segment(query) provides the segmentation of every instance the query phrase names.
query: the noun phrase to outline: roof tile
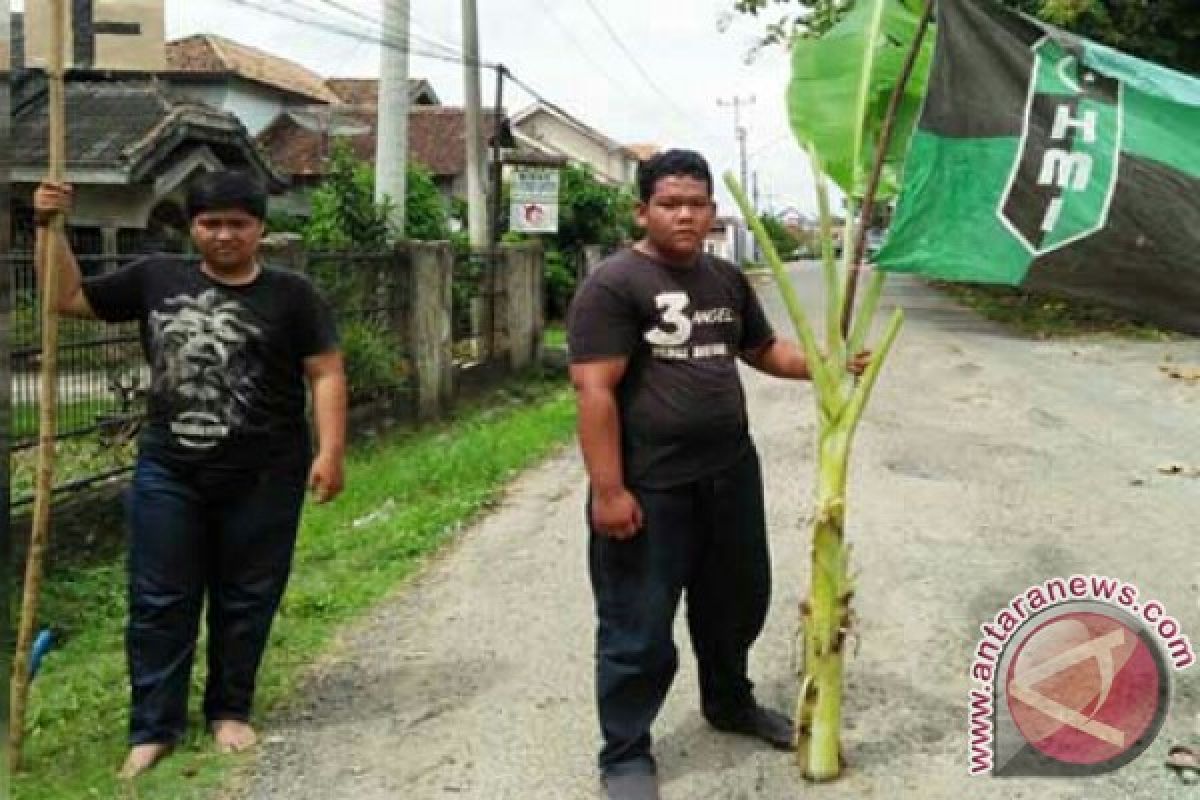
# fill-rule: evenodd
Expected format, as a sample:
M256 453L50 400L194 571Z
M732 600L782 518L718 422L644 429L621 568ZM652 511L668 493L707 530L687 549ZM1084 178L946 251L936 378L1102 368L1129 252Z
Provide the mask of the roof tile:
M428 169L433 175L445 177L460 175L465 171L465 113L462 108L439 106L412 106L409 113L409 149L411 159ZM285 113L259 135L258 141L274 165L285 174L296 176L312 176L325 174L324 160L328 152L331 137ZM346 140L357 157L369 162L374 162L376 149L376 112L370 108L336 112L336 122L339 127L361 123L370 127L369 133L340 137ZM485 139L491 139L496 114L486 110L483 116L483 131Z
M232 74L326 103L336 103L340 100L319 75L294 62L215 34L198 34L166 43L168 69L185 72Z

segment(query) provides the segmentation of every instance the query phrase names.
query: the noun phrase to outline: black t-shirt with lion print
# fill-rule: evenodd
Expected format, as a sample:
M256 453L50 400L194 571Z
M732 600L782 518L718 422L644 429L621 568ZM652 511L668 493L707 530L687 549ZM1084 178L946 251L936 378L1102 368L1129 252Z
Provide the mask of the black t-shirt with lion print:
M690 267L668 265L631 248L608 258L582 283L568 313L568 343L571 362L582 363L615 357L628 357L628 367L617 390L625 484L650 488L670 488L713 474L736 462L750 445L744 393L737 371L737 356L770 343L773 332L755 292L742 272L729 262L704 254Z
M107 322L138 320L143 350L150 367L148 418L140 440L140 452L173 463L235 469L255 469L282 458L298 457L309 450L303 359L336 349L337 338L330 308L307 278L293 271L264 267L252 283L236 287L209 278L195 262L148 256L115 272L85 280L82 290L96 315Z

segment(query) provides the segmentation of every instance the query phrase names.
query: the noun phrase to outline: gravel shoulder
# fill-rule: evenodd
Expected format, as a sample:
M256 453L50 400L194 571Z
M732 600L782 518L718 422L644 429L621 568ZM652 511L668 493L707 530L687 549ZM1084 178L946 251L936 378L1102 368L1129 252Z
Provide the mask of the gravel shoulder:
M858 650L849 663L844 735L850 767L838 783L806 788L788 757L708 730L698 714L695 669L680 625L681 671L655 730L666 800L819 797L1164 799L1200 796L1161 766L1170 744L1200 744L1200 667L1176 675L1171 716L1155 744L1140 759L1117 773L1084 781L968 778L966 705L969 665L980 630L1015 594L1050 577L1095 573L1125 579L1162 602L1200 649L1200 543L1197 539L1200 477L1160 474L1164 461L1200 467L1200 386L1171 379L1157 368L1166 360L1200 366L1200 340L1146 343L1099 339L1038 342L1012 337L913 281L896 278L884 304L906 307L909 319L858 435L851 484L849 529L857 572ZM305 683L292 707L269 721L261 758L239 794L247 800L360 800L448 798L582 800L601 796L592 764L598 741L592 698L593 613L586 575L583 465L572 446L516 480L499 505L414 580L342 636ZM775 574L772 614L751 660L762 701L790 709L796 686L793 646L799 600L807 581L814 417L809 389L746 372L752 426L764 463ZM797 269L801 291L815 297L817 272L810 265ZM785 317L771 287L761 287L773 318L783 331Z

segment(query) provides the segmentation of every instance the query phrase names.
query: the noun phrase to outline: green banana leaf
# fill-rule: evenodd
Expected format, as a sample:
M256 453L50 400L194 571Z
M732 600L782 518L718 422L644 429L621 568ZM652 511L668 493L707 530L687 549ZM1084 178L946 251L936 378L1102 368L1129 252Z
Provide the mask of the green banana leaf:
M792 77L788 92L788 107L792 131L803 146L813 148L821 157L827 174L845 193L858 198L864 193L890 97L918 28L921 4L915 0L862 0L821 38L797 41L793 46ZM898 188L898 176L927 86L934 36L926 36L901 102L878 194L883 199L894 195Z

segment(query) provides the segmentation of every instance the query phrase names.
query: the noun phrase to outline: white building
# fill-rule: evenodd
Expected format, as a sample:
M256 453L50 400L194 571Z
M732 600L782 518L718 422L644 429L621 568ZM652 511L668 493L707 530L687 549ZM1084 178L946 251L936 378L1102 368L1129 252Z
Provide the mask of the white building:
M510 122L514 138L519 148L551 156L563 157L573 164L589 166L598 180L613 186L627 186L635 183L638 158L637 153L584 123L556 106L538 103L512 115Z

